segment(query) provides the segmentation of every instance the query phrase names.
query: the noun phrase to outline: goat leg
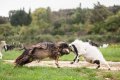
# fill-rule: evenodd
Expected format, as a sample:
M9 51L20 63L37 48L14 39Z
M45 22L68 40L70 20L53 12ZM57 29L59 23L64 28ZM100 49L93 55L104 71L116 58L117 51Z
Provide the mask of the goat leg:
M79 61L79 59L77 59L77 64Z
M94 60L96 61L92 62L98 65L96 69L100 68L100 61L98 60Z
M55 60L55 65L56 63L57 68L60 68L58 61L59 57L58 56Z
M40 60L41 59L37 60L39 64Z
M77 62L78 64L79 60L80 55L77 55L76 63Z
M96 68L96 69L100 68L100 63Z
M72 62L71 63L71 64L75 63L75 62L77 59L78 55L76 55Z
M108 70L112 70L111 69L108 63L105 61L104 63L108 68Z

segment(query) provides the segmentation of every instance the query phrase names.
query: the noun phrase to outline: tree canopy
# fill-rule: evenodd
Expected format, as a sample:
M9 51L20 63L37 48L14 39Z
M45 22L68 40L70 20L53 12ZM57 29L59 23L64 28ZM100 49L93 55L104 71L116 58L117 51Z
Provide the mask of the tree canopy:
M29 11L29 14L24 11L24 9L22 10L18 10L10 11L9 14L10 21L11 25L16 26L21 25L19 26L25 25L29 25L30 24L32 20L31 13Z

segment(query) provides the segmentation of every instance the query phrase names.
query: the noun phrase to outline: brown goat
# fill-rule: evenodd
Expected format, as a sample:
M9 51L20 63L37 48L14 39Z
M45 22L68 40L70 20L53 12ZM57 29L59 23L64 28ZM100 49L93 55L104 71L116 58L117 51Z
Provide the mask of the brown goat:
M35 45L34 45L28 49L25 49L23 53L24 54L22 54L17 58L15 62L16 66L23 66L23 65L31 62L35 60L41 60L48 57L55 60L55 63L59 69L59 67L58 60L60 56L67 54L69 54L70 50L69 52L69 47L67 43L63 42L56 43L46 42L42 42L44 43L39 43Z

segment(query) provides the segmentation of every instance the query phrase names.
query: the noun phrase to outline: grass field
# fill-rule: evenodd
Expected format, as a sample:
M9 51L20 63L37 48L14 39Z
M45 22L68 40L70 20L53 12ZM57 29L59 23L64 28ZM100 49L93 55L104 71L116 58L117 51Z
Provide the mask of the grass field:
M0 62L0 80L120 80L120 72L118 71L104 71L93 69L83 68L85 67L81 68L61 68L57 69L59 68L43 67L24 67L14 68L13 65Z
M105 71L100 70L84 68L85 67L79 68L63 68L57 69L59 68L45 67L24 67L26 66L22 67L14 68L15 67L11 64L5 63L4 61L0 60L0 80L120 80L120 71L111 71L103 70ZM108 47L110 48L100 49L101 50L103 54L106 59L106 60L113 61L120 61L120 47ZM15 57L18 57L22 52L23 51L14 50L12 51L4 52L4 54L3 59L6 60L12 60L17 58ZM72 60L74 56L74 54L72 53L69 55L67 55L60 58L60 60Z

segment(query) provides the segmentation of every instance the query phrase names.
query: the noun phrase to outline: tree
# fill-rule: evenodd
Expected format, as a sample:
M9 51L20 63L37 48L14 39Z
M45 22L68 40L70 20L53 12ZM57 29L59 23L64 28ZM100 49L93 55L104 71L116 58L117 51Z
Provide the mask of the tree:
M119 5L115 5L111 7L109 7L109 10L113 12L115 14L120 11L120 6Z
M73 15L73 20L74 18L73 22L75 23L79 23L86 24L84 23L89 22L92 12L90 9L86 8L82 9L81 7L81 3L79 7L78 7Z
M33 20L33 24L39 25L40 26L45 24L48 23L48 19L46 9L44 8L39 8L35 10L32 14Z
M119 23L120 19L120 10L117 14L109 17L105 20L106 24L105 28L106 28L107 31L112 32L116 32L120 33L120 21Z
M11 25L16 26L21 25L19 26L25 25L29 25L31 22L32 21L31 12L29 10L29 13L27 13L23 10L25 9L21 10L15 10L17 11L13 10L15 11L10 11L9 14L10 21Z
M83 19L84 14L82 8L81 10L81 6L77 8L75 14L74 22L77 23L83 23L84 22Z
M95 3L94 8L92 12L91 21L93 23L97 22L104 21L107 17L112 15L112 13L108 8L103 5L102 5L98 2L97 6Z
M6 17L4 17L0 16L0 24L3 24L8 22L8 18Z
M53 22L52 21L52 17L51 8L49 6L46 11L48 20L49 23Z

